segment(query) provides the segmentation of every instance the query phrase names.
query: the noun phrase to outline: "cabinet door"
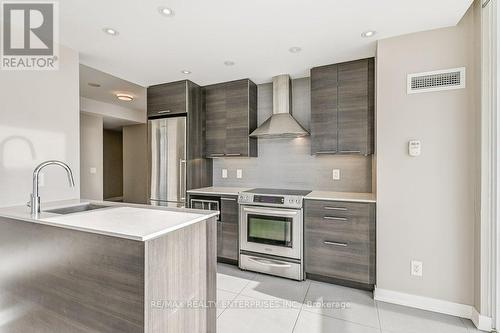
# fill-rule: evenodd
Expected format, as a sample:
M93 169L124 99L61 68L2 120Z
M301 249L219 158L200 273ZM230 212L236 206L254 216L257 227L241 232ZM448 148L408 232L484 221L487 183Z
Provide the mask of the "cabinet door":
M238 244L239 232L238 234L239 226L239 208L236 196L225 196L221 198L221 206L222 238L221 249L219 257L226 258L224 259L238 260L238 256L239 248Z
M339 125L338 144L340 153L345 153L362 154L366 155L372 153L373 119L373 90L370 82L373 78L373 74L370 67L373 67L373 59L363 59L363 60L345 63L338 65L338 119Z
M247 157L249 154L249 80L241 80L238 81L227 83L225 87L226 93L226 99L225 103L226 109L226 132L225 153L227 157L236 156L243 156Z
M206 155L208 158L213 157L222 157L225 153L226 129L226 120L225 89L224 85L213 85L204 88L206 127Z
M176 82L152 86L147 89L147 111L148 117L160 116L174 114L187 113L187 81Z
M226 223L222 222L222 238L221 251L219 257L236 261L238 260L238 225L233 223Z
M319 67L311 69L311 134L312 154L332 154L337 153L337 102L337 65L330 65L328 66Z

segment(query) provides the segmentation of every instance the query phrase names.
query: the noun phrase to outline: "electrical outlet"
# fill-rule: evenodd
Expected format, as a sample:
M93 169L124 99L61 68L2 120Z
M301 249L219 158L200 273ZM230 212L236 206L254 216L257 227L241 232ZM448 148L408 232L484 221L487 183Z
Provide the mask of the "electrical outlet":
M228 173L227 169L222 169L222 178L226 178L228 177Z
M242 169L237 169L237 178L240 179L242 178Z
M96 174L97 172L97 168L93 167L92 166L89 170L90 174Z
M333 169L332 176L333 180L340 180L341 176L340 175L340 169Z
M412 260L411 263L411 275L414 276L422 277L423 275L423 263L420 261L416 261Z

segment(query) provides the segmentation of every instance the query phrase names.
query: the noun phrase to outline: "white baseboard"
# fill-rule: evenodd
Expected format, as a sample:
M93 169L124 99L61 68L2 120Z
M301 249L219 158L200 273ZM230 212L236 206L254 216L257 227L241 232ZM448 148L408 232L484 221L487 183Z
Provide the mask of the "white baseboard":
M493 327L492 322L492 318L487 317L478 313L478 311L474 308L473 308L471 320L478 329L484 331L489 332L491 331Z
M426 297L403 293L385 289L375 288L374 295L375 300L395 304L411 307L434 312L455 316L468 319L471 319L478 329L489 332L492 328L492 319L479 314L473 306Z

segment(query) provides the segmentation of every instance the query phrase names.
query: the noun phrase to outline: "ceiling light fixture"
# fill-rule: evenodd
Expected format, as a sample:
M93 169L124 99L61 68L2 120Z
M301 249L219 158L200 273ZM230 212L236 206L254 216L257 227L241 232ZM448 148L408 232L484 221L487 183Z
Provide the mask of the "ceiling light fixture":
M228 66L232 66L235 65L235 62L228 60L229 61L225 61L224 64L224 65Z
M370 30L364 32L360 35L365 38L373 37L376 33L376 31Z
M182 70L181 73L185 74L188 75L186 74L191 74L191 71L187 70Z
M106 27L107 28L103 28L103 31L107 34L113 36L118 36L119 34L120 33L116 30L112 28Z
M161 6L163 7L159 7L158 10L160 14L167 17L171 17L175 15L174 11L170 8L166 7Z
M96 83L91 82L87 84L92 87L97 88L101 87L101 85L97 83Z
M124 101L133 101L134 97L133 96L128 94L119 93L117 94L116 95L116 96L119 100Z
M297 53L301 51L302 50L301 47L298 47L297 46L289 48L289 52L293 53Z

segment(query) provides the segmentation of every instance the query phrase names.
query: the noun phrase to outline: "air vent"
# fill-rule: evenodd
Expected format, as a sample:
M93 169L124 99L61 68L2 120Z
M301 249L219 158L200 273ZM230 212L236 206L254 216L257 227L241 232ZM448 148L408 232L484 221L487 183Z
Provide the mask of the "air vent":
M461 68L457 68L437 71L420 73L409 74L407 78L407 93L410 94L427 92L457 89L465 88L465 67Z

